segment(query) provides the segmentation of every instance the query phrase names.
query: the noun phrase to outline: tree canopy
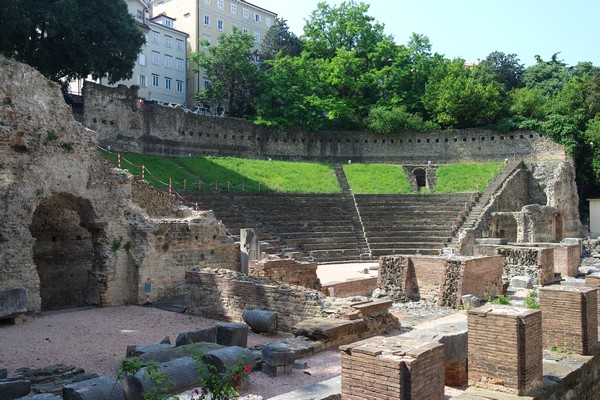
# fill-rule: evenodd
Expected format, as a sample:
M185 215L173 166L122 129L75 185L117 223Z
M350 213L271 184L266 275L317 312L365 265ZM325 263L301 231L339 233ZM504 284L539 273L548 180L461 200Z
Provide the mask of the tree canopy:
M26 63L34 67L51 80L84 78L90 75L95 79L106 78L111 83L130 78L136 60L141 47L145 41L144 33L136 26L134 18L129 14L126 3L122 0L48 0L44 1L26 0L4 0L0 10L0 23L3 27L3 33L0 37L0 50L4 55Z

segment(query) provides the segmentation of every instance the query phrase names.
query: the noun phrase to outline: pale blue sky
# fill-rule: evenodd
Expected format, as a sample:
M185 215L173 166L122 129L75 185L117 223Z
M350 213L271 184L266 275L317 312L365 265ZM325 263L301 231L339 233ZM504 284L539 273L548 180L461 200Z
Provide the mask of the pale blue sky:
M526 66L534 64L536 54L548 61L555 52L560 52L559 57L571 66L581 61L591 61L596 66L600 66L600 1L594 0L379 0L372 0L368 14L385 25L385 32L394 36L396 43L405 44L413 31L429 37L434 51L451 58L460 57L469 62L484 58L490 53L497 50L508 54L515 53ZM302 35L305 21L316 7L318 0L248 0L253 4L274 12L288 21L288 25L295 34ZM340 4L341 0L325 2L331 5Z

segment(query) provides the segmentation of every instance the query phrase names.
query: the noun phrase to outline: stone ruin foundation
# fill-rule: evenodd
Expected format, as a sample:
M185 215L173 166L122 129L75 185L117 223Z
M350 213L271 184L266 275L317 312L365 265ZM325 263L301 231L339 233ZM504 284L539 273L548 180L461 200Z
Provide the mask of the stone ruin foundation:
M502 262L502 257L498 256L482 257L456 257L395 255L380 257L378 288L389 295L394 301L429 300L435 301L437 304L456 308L461 305L463 295L471 294L482 298L486 292L491 295L501 294Z

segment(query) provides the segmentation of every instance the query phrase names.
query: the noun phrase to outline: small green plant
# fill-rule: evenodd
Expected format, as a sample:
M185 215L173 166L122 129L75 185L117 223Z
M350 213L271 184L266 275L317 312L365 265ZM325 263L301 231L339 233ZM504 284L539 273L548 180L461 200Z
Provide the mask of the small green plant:
M484 293L484 300L488 303L505 305L509 305L511 300L510 301L510 296L506 296L502 294L499 294L495 297L491 297L488 293Z
M552 346L550 349L551 352L565 355L567 356L572 354L568 349L560 348L556 346Z
M126 242L123 246L123 250L124 248L125 252L129 252L131 248L131 242L130 241Z
M142 368L142 364L141 360L137 357L133 357L129 358L124 358L119 366L116 371L116 377L119 379L123 379L127 375L133 375L138 372Z
M65 142L61 144L61 148L65 151L70 153L71 152L75 151L74 150L73 144L68 142Z
M247 357L243 356L235 365L227 368L225 372L219 373L214 365L210 364L210 357L201 351L195 353L197 362L199 363L198 371L201 377L199 382L200 388L195 388L192 399L197 400L211 399L212 400L226 400L232 398L236 398L238 390L247 378L251 370L251 366L248 363Z
M165 241L162 246L162 248L163 252L167 252L169 250L170 244L168 241Z
M540 307L537 297L538 295L537 289L533 288L534 289L531 289L527 295L524 300L524 305L529 309L539 309Z
M6 239L0 232L0 244L4 243L8 241L8 239Z
M48 144L58 139L58 136L55 131L51 130L50 129L47 133L46 140L45 138L44 144Z
M167 400L172 398L170 391L174 384L174 382L167 371L162 370L159 363L151 360L144 370L144 377L150 380L152 386L144 391L142 395L143 400Z
M121 241L120 239L116 239L114 240L113 240L111 248L112 251L115 252L119 250L121 246Z
M35 194L37 197L41 197L42 196L44 192L43 189L38 188L38 189L35 190Z

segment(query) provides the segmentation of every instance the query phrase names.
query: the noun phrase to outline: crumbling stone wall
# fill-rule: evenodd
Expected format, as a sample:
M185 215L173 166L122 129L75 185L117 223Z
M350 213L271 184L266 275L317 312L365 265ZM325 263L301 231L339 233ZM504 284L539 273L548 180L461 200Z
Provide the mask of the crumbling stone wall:
M509 278L516 276L528 276L532 278L536 284L544 285L553 281L554 277L554 256L553 249L549 248L521 247L522 246L499 246L496 252L504 258L503 274Z
M267 259L250 262L250 275L262 277L267 277L275 281L298 286L302 286L320 291L321 289L321 284L316 272L317 270L317 262L302 262L291 259Z
M185 298L187 310L192 314L217 319L232 321L242 321L243 310L250 309L270 310L278 313L279 330L289 331L292 326L304 320L321 316L321 300L323 296L320 292L301 286L294 286L278 283L266 278L254 277L230 271L212 269L208 268L195 271L188 271L185 275Z
M220 226L212 214L192 211L185 219L177 216L176 210L168 214L170 200L154 189L145 186L146 194L134 190L133 176L111 167L97 152L97 135L74 120L70 108L65 104L58 85L49 81L32 68L0 56L0 199L0 291L24 287L27 292L27 309L31 311L64 306L125 304L144 301L140 289L146 276L167 284L181 282L185 270L197 266L193 258L186 258L183 242L165 251L153 231L168 217L181 222L181 236L197 231L199 241L208 249L216 239ZM149 199L155 198L159 202L151 212L162 217L153 220L134 198L144 205L150 205ZM189 241L190 248L196 246L195 239Z
M134 181L132 188L132 200L142 207L148 215L154 217L173 216L173 207L182 204L176 197L165 192L159 191L154 187L147 184L141 181Z
M462 295L471 294L482 298L485 292L493 295L500 292L502 272L502 258L497 256L487 257L453 257L449 258L433 256L382 256L380 260L378 287L389 295L396 301L401 301L425 299L435 301L439 304L454 307L461 305Z

